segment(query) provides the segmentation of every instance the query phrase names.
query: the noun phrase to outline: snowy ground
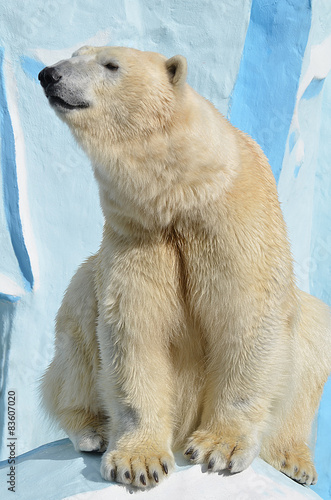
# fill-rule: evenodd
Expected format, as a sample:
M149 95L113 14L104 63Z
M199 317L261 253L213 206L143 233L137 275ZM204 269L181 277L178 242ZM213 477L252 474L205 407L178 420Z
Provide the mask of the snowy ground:
M191 467L180 454L176 456L176 471L155 488L145 491L136 490L104 481L99 474L100 454L76 453L68 438L45 445L18 457L15 466L15 495L7 489L9 466L7 461L0 462L0 496L2 500L12 498L20 500L120 500L124 499L151 500L234 500L287 499L291 500L310 499L320 499L318 495L311 490L294 482L258 458L248 469L241 473L232 475L228 472L213 474L207 472L206 467L197 465Z

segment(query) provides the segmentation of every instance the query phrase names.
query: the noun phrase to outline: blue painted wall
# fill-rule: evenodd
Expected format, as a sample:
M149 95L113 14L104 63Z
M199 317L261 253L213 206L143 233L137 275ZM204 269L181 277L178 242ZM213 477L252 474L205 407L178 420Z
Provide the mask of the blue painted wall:
M240 69L231 101L230 110L230 118L232 123L239 128L244 130L250 135L261 145L271 164L277 182L281 171L287 137L294 110L302 63L311 24L311 17L310 0L303 0L299 2L285 1L275 2L271 0L263 1L255 0L252 5L250 22L241 61Z
M37 80L37 74L43 66L69 56L81 45L123 45L161 52L168 56L180 53L187 57L189 66L189 83L200 93L209 99L236 125L252 135L260 144L268 156L276 179L293 249L297 279L300 286L331 304L331 259L330 152L331 80L330 74L331 30L330 6L328 0L235 0L111 0L79 0L67 1L35 0L28 2L0 0L2 27L0 34L0 167L0 328L1 380L0 423L2 440L6 437L5 422L6 394L9 389L17 390L19 453L62 436L61 432L49 429L38 406L37 382L53 355L54 318L66 286L78 265L97 249L101 237L102 219L96 186L88 161L75 144L68 130L49 108ZM331 467L330 436L331 388L328 384L321 406L315 459L321 477L316 489L324 499L331 498ZM7 457L4 445L0 459Z

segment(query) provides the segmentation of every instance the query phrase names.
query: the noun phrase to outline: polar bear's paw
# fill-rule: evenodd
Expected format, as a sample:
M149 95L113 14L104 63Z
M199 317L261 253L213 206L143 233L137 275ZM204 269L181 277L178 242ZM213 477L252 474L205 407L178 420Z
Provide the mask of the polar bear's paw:
M311 485L317 483L317 475L311 456L309 448L304 442L303 444L292 446L288 451L274 450L273 452L271 460L267 460L270 464L294 480L302 484Z
M146 446L146 447L140 447L133 452L126 450L119 450L107 451L103 456L101 466L101 474L104 479L138 487L143 488L156 485L173 470L175 464L173 455L166 451L157 451Z
M247 468L259 453L260 445L255 442L245 434L241 434L229 431L227 432L212 432L208 430L196 430L187 443L185 454L194 463L206 463L209 471L219 471L227 469L234 473L239 472Z
M91 452L95 451L96 452L103 452L106 450L107 444L104 439L95 429L89 427L75 433L68 433L68 435L73 444L76 451Z

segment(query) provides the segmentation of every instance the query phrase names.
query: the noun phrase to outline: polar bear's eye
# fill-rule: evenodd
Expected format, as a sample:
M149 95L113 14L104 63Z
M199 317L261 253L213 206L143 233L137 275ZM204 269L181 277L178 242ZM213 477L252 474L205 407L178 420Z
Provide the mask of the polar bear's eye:
M108 69L112 71L114 71L118 70L119 66L114 63L110 62L104 65L107 69Z

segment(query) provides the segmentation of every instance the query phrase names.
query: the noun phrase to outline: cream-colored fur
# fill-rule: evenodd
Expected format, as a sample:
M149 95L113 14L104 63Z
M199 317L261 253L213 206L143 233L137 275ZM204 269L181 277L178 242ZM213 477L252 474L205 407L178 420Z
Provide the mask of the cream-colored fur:
M106 479L142 486L157 484L174 466L173 450L180 447L193 462L207 463L210 470L230 469L233 473L245 469L257 455L299 482L313 484L317 478L307 443L313 418L331 367L331 337L330 312L322 302L298 290L294 282L291 256L274 180L267 160L255 141L232 126L211 105L186 84L186 60L179 55L169 60L158 54L117 47L96 48L84 47L71 58L45 70L40 78L50 102L92 160L105 220L103 239L98 253L80 266L67 291L57 318L55 357L43 378L42 394L48 410L68 433L77 450L107 450L102 457L101 474Z

